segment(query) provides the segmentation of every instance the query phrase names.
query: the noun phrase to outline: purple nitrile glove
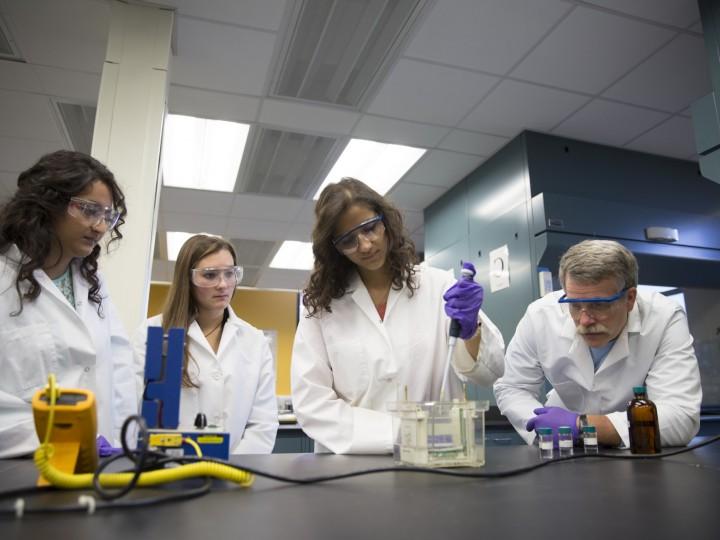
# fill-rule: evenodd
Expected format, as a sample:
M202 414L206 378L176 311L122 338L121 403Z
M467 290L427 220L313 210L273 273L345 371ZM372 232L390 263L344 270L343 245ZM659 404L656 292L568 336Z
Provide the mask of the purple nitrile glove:
M543 427L548 427L553 429L553 436L554 446L558 447L558 428L562 426L567 426L571 428L574 442L578 439L577 419L579 415L560 407L551 407L534 408L533 413L537 415L529 420L526 425L526 430L531 431Z
M98 435L96 441L96 446L99 457L107 457L115 455L123 452L122 448L117 448L113 447L107 439L103 435Z
M475 268L472 263L466 262L463 266L463 271L459 280L444 294L443 298L446 302L445 307L445 312L450 318L458 321L461 329L459 337L464 340L471 338L476 332L478 324L478 314L483 302L483 287L473 280L476 273Z

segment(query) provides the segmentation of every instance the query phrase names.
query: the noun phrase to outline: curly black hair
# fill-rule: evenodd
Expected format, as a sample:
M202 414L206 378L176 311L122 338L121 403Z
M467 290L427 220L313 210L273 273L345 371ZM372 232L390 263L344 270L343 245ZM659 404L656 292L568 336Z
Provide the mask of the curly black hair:
M315 206L316 222L312 233L313 251L315 260L314 269L310 277L308 286L303 292L303 304L308 310L308 317L312 317L319 311L331 312L330 302L345 295L355 268L354 263L337 251L332 242L337 224L343 213L353 205L363 205L382 216L388 238L388 259L392 280L392 287L397 291L406 284L411 296L417 288L414 265L418 262L414 244L404 227L401 212L385 198L359 180L352 178L343 178L340 182L328 185L322 192Z
M61 246L55 227L57 220L66 214L71 197L77 196L96 180L104 183L111 192L114 208L120 212L120 218L111 233L108 245L122 238L120 228L127 213L125 198L112 173L100 162L88 155L76 151L61 150L42 156L39 161L19 175L15 194L0 208L0 253L4 254L15 244L22 254L15 285L20 301L20 309L10 315L17 316L23 311L23 300L35 300L42 290L33 273L36 269L43 268L52 246ZM99 293L100 285L97 270L101 247L97 244L90 254L82 260L80 268L82 277L90 284L88 300L96 304L98 314L102 317L102 298ZM24 281L29 283L29 289L23 295L21 285Z

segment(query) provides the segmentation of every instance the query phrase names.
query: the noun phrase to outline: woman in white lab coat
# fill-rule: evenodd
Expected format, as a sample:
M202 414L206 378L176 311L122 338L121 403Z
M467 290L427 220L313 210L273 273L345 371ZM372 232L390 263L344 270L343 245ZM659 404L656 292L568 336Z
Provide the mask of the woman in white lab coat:
M179 252L174 272L174 277L162 314L149 319L138 330L134 339L137 381L140 386L143 380L148 326L162 326L165 332L171 328L185 328L186 334L180 405L180 428L193 429L197 413L204 414L208 424L230 433L230 454L272 453L278 427L274 363L267 339L262 332L236 316L230 305L236 287L242 279L242 267L237 265L237 258L232 244L218 237L195 235L186 241Z
M316 222L313 234L314 269L303 297L305 311L297 328L292 359L292 395L294 410L303 429L316 442L316 451L328 450L337 453L389 453L393 444L392 420L386 404L399 399L438 400L440 396L448 348L449 319L444 310L443 294L454 297L459 290L451 274L434 268L417 266L414 246L403 226L401 214L391 203L359 180L347 178L324 189L315 208ZM488 386L503 373L503 343L501 333L480 310L483 289L471 280L462 284L469 289L466 297L447 301L464 310L462 338L455 350L446 398L459 398L462 392L461 377Z
M119 228L126 213L124 197L111 172L97 160L78 152L58 151L43 157L33 166L20 174L16 192L0 211L0 458L31 453L38 445L30 402L35 391L44 387L50 373L55 373L59 387L88 389L96 393L98 432L117 445L120 427L127 416L137 412L132 366L132 349L97 270L101 239L106 235L110 243L122 238Z

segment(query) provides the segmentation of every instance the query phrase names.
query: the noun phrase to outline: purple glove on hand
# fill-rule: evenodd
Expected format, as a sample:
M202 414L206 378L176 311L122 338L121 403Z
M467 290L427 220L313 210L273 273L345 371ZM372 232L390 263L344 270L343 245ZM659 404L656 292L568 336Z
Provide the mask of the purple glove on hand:
M558 428L562 426L567 426L571 428L574 442L578 440L577 419L579 415L560 407L542 407L533 410L533 413L537 415L529 420L526 425L526 430L531 431L543 427L548 427L553 429L553 438L554 444L557 448L558 442Z
M443 297L446 302L445 307L445 312L450 318L458 321L461 327L461 331L459 337L464 340L471 338L476 333L478 322L478 313L481 307L483 300L483 287L473 280L476 272L474 266L467 262L463 264L463 269L472 273L468 275L461 276L457 283L450 287Z
M98 435L96 441L96 446L99 457L107 457L118 454L123 452L122 448L117 448L113 447L105 437L101 435Z

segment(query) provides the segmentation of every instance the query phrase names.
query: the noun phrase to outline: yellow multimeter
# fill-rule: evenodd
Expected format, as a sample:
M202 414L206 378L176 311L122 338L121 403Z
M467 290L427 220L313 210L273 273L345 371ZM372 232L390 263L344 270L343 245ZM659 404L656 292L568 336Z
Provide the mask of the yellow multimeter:
M58 389L54 409L54 418L49 440L54 449L49 462L57 468L68 473L91 473L96 470L98 463L96 444L97 422L95 398L92 391L81 389ZM32 406L36 432L40 441L44 441L51 408L48 388L35 392L32 401ZM37 485L48 485L41 475Z

